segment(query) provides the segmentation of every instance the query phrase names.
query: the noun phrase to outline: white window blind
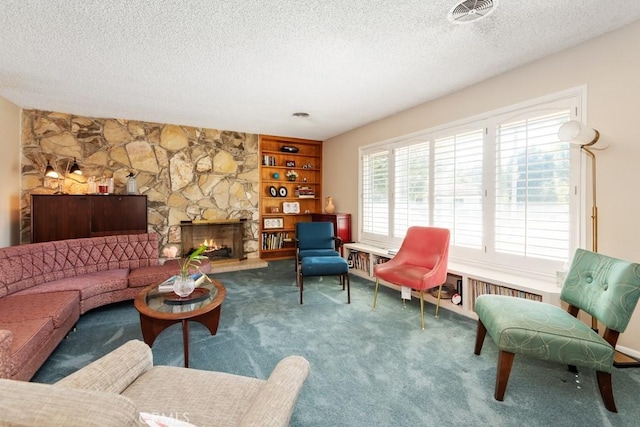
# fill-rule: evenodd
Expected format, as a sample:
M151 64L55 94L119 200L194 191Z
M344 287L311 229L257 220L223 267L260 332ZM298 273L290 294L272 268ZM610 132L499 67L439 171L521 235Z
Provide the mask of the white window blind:
M561 261L569 259L570 239L570 148L568 143L559 141L557 135L559 127L570 118L570 110L546 114L502 124L496 128L495 216L495 252L530 257L543 258Z
M483 128L442 138L435 139L434 158L435 169L434 180L434 212L433 225L451 229L451 244L471 248L480 249L483 243L482 239L483 221Z
M557 133L561 125L569 119L580 119L583 88L569 91L493 112L449 126L445 126L361 148L361 241L380 246L399 245L410 226L417 225L444 227L451 231L450 258L460 262L474 263L520 274L553 276L553 272L569 260L584 231L582 193L580 186L585 184L581 174L580 150L571 148L569 143L559 141Z
M394 148L394 191L393 218L394 222L393 237L400 238L404 237L408 228L415 225L427 226L429 222L429 142L420 142L405 146Z
M362 158L362 183L361 187L362 195L362 232L373 240L386 240L389 232L389 151L385 149L364 154Z

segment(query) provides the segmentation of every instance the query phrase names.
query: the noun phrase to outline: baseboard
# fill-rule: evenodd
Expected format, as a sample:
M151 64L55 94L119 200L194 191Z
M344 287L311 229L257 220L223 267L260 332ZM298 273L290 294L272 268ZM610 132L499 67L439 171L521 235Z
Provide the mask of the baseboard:
M614 359L613 366L617 368L621 368L640 367L640 361L636 359L622 353L616 351L614 355Z

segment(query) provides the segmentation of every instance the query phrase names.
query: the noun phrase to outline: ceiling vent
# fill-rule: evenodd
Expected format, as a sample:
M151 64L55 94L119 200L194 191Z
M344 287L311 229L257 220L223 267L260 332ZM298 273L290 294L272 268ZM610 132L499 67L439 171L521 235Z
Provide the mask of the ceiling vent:
M451 22L463 24L478 21L490 15L494 11L498 4L498 0L464 0L453 7L448 14L448 18Z

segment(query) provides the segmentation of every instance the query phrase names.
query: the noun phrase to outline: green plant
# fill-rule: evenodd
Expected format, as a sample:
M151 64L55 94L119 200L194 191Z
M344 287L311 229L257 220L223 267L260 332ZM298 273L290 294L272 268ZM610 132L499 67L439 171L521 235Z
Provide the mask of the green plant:
M182 275L187 275L189 271L190 266L194 264L200 264L203 260L207 260L208 258L202 254L207 248L207 246L203 244L194 251L187 257L183 260L179 260ZM197 265L196 268L200 268Z

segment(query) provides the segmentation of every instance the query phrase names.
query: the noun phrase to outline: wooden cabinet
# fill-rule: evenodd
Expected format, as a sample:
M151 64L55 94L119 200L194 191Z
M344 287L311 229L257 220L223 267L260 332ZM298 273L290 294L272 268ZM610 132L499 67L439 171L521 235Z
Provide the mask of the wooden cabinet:
M311 221L312 215L322 213L322 148L321 141L308 140L274 136L260 135L261 166L260 171L260 257L264 259L290 258L296 254L292 240L295 236L295 223L302 221ZM291 171L297 175L294 181L289 180L286 174Z
M129 195L31 195L31 243L75 238L105 236L110 235L147 233L147 196Z
M329 214L323 213L325 214L312 214L312 221L321 222L332 222L334 225L334 231L336 236L342 239L343 243L352 243L351 218L351 214L347 213L339 213Z

